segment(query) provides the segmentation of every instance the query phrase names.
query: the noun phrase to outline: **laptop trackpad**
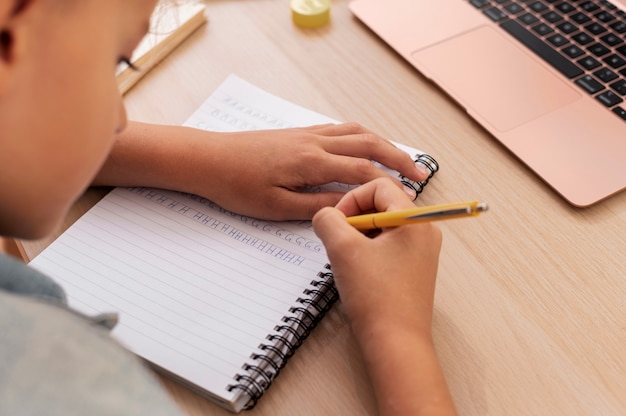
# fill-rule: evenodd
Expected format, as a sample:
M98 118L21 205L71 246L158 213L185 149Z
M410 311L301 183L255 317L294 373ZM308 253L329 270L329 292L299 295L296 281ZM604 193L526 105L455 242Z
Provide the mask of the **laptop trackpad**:
M423 71L471 113L481 118L500 131L507 131L580 98L580 93L537 61L530 51L526 51L522 45L516 45L512 39L508 39L491 27L484 26L465 33L432 46L414 52L411 57Z

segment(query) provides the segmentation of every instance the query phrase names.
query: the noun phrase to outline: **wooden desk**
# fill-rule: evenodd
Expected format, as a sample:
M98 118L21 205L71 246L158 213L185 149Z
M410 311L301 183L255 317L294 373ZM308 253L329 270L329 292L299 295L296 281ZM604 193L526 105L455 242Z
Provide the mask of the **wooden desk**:
M387 137L430 152L441 162L441 170L419 200L426 204L477 198L489 202L491 211L477 219L441 223L444 235L434 318L434 337L456 403L462 415L626 415L626 192L588 209L571 208L438 90L356 20L347 10L348 0L333 0L332 24L319 30L300 30L291 23L288 1L248 0L207 0L209 23L138 84L126 97L130 118L151 122L181 124L229 73L235 73L274 94L339 120L356 120ZM355 346L337 305L303 345L250 415L374 415L373 398ZM229 414L178 385L164 381L178 401L191 415ZM68 224L101 193L91 190L68 218ZM49 240L24 244L25 251L31 259ZM590 167L581 166L581 176Z

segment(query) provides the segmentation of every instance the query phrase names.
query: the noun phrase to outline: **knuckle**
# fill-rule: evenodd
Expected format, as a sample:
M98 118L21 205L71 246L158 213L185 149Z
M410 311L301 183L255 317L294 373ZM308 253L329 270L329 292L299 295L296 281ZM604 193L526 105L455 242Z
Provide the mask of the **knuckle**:
M371 161L367 159L363 159L359 158L360 159L356 159L354 165L354 169L360 176L364 176L368 177L372 176L375 168Z
M356 132L360 132L364 131L364 129L360 123L352 121L342 123L341 126L347 132L352 132L352 133Z
M318 207L313 206L311 207L311 211L313 214L312 218L313 220L314 226L317 225L325 223L333 214L332 209L329 207L323 207L318 210L316 208Z
M372 133L368 132L364 132L364 133L359 134L358 139L359 140L361 145L366 148L371 150L372 149L378 145L379 141L379 137L376 135Z

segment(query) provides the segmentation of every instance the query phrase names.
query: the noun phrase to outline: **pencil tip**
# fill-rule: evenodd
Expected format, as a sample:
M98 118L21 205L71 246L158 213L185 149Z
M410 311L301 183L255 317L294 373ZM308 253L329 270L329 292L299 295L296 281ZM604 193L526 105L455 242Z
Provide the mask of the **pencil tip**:
M476 207L476 211L479 212L484 212L488 210L488 204L484 202L480 202Z

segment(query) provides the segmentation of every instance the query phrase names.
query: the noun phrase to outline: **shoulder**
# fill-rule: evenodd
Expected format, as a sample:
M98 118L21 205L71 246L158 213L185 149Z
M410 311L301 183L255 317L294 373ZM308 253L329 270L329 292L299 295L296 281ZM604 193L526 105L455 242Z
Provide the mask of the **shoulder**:
M7 292L41 299L66 305L66 296L61 286L52 279L44 274L32 268L20 261L6 255L0 254L0 289Z

